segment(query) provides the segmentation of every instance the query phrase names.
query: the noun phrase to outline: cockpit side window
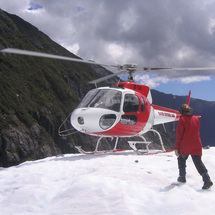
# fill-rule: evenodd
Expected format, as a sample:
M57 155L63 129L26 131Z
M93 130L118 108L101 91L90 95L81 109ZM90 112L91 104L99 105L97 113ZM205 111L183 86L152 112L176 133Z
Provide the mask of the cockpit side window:
M139 100L138 96L137 96L134 94L126 94L124 100L123 111L126 112L138 112L139 108Z

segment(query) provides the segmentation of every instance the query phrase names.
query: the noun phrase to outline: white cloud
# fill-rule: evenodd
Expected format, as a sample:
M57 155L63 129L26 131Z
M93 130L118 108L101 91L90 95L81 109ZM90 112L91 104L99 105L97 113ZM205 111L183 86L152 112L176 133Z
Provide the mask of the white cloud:
M164 77L153 76L146 74L144 75L135 75L134 80L135 78L135 81L141 84L149 86L150 88L154 88L160 85L160 83L166 83L170 81L168 78Z
M212 36L214 34L215 28L215 17L211 17L210 19L209 26L209 32Z
M106 51L110 59L108 63L113 64L117 64L134 63L129 61L132 59L132 58L134 51L132 48L133 47L127 47L119 44L113 43L109 43L111 44L107 44L107 49L106 47L103 51L105 52Z
M78 52L80 48L78 43L70 44L66 43L63 41L59 44L64 47L71 52L76 55L77 55Z
M182 47L178 50L175 52L175 56L176 60L182 61L185 60L192 58L193 55L195 54L193 49L187 46L183 46L185 47Z
M117 58L122 57L122 56L124 52L124 48L122 46L112 43L108 45L107 50L108 54L115 58Z
M20 1L14 0L6 1L8 0L0 0L1 9L4 10L5 10L9 13L15 14L17 15L21 15L26 9L30 7L30 0L24 0Z
M178 80L182 83L187 84L195 82L207 81L211 81L211 80L210 76L192 76L188 77L181 78Z
M187 84L192 83L204 81L211 81L211 80L210 76L194 76L186 77L182 78L170 79L166 77L160 77L156 75L153 75L145 74L143 75L135 75L134 80L135 78L135 82L149 86L151 88L155 88L159 86L161 85L159 84L165 84L169 82L173 82L175 81L179 82L183 84Z
M127 11L123 11L120 16L119 20L121 24L121 28L122 27L121 29L124 31L128 31L133 29L132 28L135 24L137 20L137 15L136 11L135 11L131 8L130 7Z

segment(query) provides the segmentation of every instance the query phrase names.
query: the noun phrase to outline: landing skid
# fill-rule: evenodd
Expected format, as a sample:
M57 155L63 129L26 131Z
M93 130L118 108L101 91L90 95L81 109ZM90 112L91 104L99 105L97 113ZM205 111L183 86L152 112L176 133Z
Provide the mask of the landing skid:
M125 150L117 149L116 151L110 150L100 151L94 152L96 151L88 151L88 152L84 150L83 150L81 146L75 146L77 150L78 150L80 154L87 155L96 155L113 154L126 154L126 155L135 153L134 150ZM162 153L172 152L174 150L168 150L164 151L158 150L150 150L149 152L142 150L144 151L137 151L136 154L139 155L154 155Z
M97 151L92 151L86 152L88 151L83 150L81 146L75 146L75 147L79 152L79 153L87 155L100 154L107 154L120 152L124 152L126 150L121 150L119 149L115 150L111 150Z
M139 155L146 154L154 154L164 152L166 152L162 139L162 138L159 132L153 129L148 130L151 131L157 134L159 138L161 144L162 150L156 150L156 153L154 150L153 152L149 150L149 146L151 142L147 141L146 140L144 137L139 135L138 137L142 138L143 141L128 141L129 145L133 150L135 152ZM103 154L119 152L125 151L126 150L117 149L117 145L118 143L119 137L116 137L116 139L114 147L112 150L99 151L98 149L102 138L104 138L105 137L100 137L98 138L96 146L95 151L86 152L86 151L81 148L81 146L76 146L76 149L82 154ZM143 144L146 146L146 150L140 150L136 148L136 144Z
M81 146L75 146L78 151L82 154L98 154L113 153L119 151L125 151L123 150L117 149L117 146L119 137L116 138L115 144L113 150L98 151L99 145L101 141L101 139L104 137L99 137L99 140L98 138L96 146L95 151L93 151L87 152L82 149Z

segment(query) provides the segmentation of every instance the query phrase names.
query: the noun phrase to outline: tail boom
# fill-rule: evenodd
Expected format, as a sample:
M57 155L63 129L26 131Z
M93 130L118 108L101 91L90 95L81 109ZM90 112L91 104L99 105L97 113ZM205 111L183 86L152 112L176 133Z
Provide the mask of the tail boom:
M167 123L169 122L178 121L180 116L180 115L179 111L168 108L163 107L155 105L152 105L152 106L154 110L154 117L155 115L154 121L154 125Z

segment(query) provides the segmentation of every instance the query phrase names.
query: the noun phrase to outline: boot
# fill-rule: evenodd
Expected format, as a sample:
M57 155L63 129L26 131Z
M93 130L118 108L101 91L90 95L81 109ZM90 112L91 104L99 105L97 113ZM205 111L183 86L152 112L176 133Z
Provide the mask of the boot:
M178 182L185 183L186 181L186 177L184 176L179 176L177 180Z
M186 174L186 169L184 168L180 168L179 171L179 176L177 180L179 182L185 183L186 181L186 176L185 178Z
M204 182L202 189L209 189L213 184L213 182L211 181L209 176L208 173L204 173L203 175L202 173L202 177Z

